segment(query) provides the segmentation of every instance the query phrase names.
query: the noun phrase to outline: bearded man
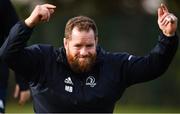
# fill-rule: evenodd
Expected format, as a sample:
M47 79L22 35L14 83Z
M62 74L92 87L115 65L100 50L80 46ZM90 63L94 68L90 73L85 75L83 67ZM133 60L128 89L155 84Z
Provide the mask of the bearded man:
M159 40L155 47L148 55L141 57L119 52L115 53L107 52L97 45L98 43L98 31L95 22L87 16L78 16L71 19L66 23L65 31L64 46L57 49L50 45L43 45L43 44L26 47L25 45L32 33L33 28L39 23L48 21L53 13L56 6L49 4L37 5L30 16L24 21L19 22L12 28L8 37L4 44L1 46L0 55L1 59L7 63L10 68L19 73L29 82L32 93L34 108L35 112L39 113L66 112L95 112L112 113L117 100L119 100L126 88L135 84L155 79L161 75L166 71L174 56L178 45L178 38L176 33L177 25L177 18L169 12L165 5L162 4L158 10L158 21L159 27L162 31L159 36Z

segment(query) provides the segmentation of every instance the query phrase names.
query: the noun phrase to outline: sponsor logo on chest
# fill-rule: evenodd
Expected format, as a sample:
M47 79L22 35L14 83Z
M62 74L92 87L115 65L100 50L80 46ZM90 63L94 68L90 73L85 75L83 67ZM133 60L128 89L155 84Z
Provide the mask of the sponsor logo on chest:
M67 77L67 79L66 77L64 81L65 85L65 91L72 93L73 92L73 88L74 84L72 81L71 77ZM92 76L90 76L86 78L85 86L86 85L87 86L91 86L89 87L94 88L96 85L96 81L94 77Z
M72 93L73 91L73 83L70 77L69 77L64 80L65 86L65 91Z

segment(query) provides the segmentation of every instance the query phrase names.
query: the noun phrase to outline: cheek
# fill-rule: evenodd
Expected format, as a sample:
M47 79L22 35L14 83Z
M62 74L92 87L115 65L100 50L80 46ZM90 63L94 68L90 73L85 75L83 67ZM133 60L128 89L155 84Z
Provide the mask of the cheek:
M89 51L91 54L95 54L96 53L96 49L94 48Z
M77 49L71 48L71 50L69 50L69 55L70 53L73 57L78 55L79 53L79 51Z
M77 52L77 51L70 43L68 46L68 52L71 54L73 54Z

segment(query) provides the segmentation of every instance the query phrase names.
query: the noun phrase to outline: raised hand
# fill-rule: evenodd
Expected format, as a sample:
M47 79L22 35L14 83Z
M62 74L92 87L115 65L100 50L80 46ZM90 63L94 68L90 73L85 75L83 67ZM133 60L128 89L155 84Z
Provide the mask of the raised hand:
M31 94L30 96L30 90L28 89L29 90L25 90L21 91L19 86L20 85L16 84L14 94L14 98L19 98L19 101L18 101L20 105L24 105L30 98Z
M41 5L37 5L29 17L25 20L25 24L29 27L33 27L39 23L42 22L48 22L51 16L54 12L54 10L56 7L56 6L49 4L45 4Z
M159 27L162 31L164 35L169 36L173 36L175 34L177 27L177 23L178 19L177 18L174 14L170 13L169 12L167 8L164 4L160 4L162 5L158 8L158 23Z

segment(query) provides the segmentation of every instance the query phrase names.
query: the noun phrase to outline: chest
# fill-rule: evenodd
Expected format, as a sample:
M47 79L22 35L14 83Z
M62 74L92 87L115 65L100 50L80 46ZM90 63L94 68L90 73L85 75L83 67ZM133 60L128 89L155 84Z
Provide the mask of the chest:
M95 69L88 73L80 74L76 74L72 72L65 68L60 70L57 69L50 73L51 76L47 81L49 85L47 85L49 89L52 92L48 92L53 96L56 96L56 101L62 102L66 104L70 103L71 104L79 104L84 105L88 104L97 105L97 103L103 104L117 101L120 97L124 90L123 83L122 85L119 77L118 75L120 75L114 71L109 69L109 71L107 72L103 70L106 68L100 67L96 67Z
M64 67L60 66L56 66L48 69L45 71L48 71L43 74L43 78L41 78L41 83L37 85L38 86L32 88L32 93L36 93L33 96L35 100L37 107L44 106L49 107L48 111L49 110L62 111L67 112L71 111L75 112L80 110L85 112L92 111L99 111L99 112L107 110L108 111L112 111L113 107L115 103L121 96L125 89L121 80L119 73L115 69L111 69L111 67L107 66L96 67L95 69L88 73L82 74L81 75L73 73L69 70Z

